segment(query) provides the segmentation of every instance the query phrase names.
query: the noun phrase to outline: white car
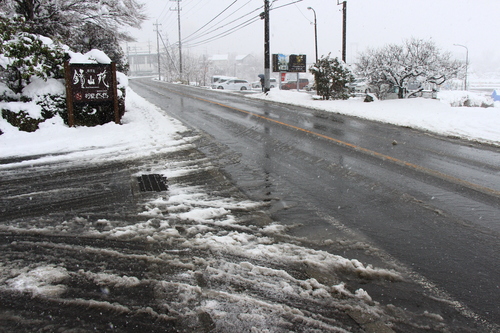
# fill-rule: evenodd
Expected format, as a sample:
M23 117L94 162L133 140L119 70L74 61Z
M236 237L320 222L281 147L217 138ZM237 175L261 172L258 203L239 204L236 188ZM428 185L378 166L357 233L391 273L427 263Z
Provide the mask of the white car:
M217 89L219 85L220 85L225 82L232 79L237 79L236 77L220 76L214 76L213 79L211 86L212 89Z
M270 78L270 88L274 88L278 86L277 79L273 78ZM253 89L261 89L261 84L260 80L258 81L256 81L251 84Z
M217 85L217 89L226 90L247 90L251 89L251 85L247 80L237 79L233 79L226 81Z
M347 86L352 89L354 93L368 93L370 92L369 83L367 79L363 78L356 78L352 83L348 83Z

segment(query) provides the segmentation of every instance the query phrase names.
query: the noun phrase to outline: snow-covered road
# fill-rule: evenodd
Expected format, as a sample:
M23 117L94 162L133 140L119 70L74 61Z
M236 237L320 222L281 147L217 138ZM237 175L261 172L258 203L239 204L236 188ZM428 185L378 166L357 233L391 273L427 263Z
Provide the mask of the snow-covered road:
M449 332L469 325L466 311L456 308L444 294L425 294L423 285L412 280L416 276L386 258L377 257L370 244L350 244L347 238L342 245L363 248L368 259L372 254L377 263L339 256L331 243L312 244L287 235L286 227L275 222L266 214L266 203L247 200L213 164L191 144L197 138L182 125L128 90L127 111L122 126L112 124L91 128L67 128L56 120L34 133L12 133L17 139L17 145L2 146L1 213L4 217L0 226L2 253L0 268L0 318L3 328L9 331L71 330L88 331L209 332L419 332L423 330ZM413 288L426 301L411 308L404 308L372 298L364 289L349 286L371 283L379 288ZM160 174L168 178L169 191L141 193L131 183L142 174ZM69 198L75 209L56 205L54 209L26 210L33 203L56 203ZM97 193L104 194L100 202L91 201L78 203L78 198L88 198ZM480 332L475 323L467 329ZM39 141L39 148L33 149L33 141ZM24 149L23 157L15 153ZM439 308L441 315L432 311Z

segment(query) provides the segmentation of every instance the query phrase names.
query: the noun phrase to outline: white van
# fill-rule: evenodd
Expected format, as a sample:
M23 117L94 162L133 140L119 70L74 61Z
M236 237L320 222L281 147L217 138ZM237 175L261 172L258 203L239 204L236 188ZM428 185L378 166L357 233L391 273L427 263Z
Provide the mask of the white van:
M219 75L214 75L216 76L212 76L212 80L211 87L213 89L217 89L219 85L227 81L232 79L236 79L236 77L232 77Z
M251 86L247 80L237 79L231 79L224 82L217 84L217 89L226 90L248 90L252 87Z

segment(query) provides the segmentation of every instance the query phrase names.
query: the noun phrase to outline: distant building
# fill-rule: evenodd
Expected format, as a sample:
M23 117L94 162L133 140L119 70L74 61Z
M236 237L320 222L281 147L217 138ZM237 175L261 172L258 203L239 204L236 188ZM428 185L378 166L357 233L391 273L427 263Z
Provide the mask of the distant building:
M257 69L263 66L254 56L250 54L241 55L219 54L209 56L210 66L210 75L222 75L236 77L249 80L251 82L259 79L257 76L262 70Z
M255 58L254 56L250 54L245 54L247 55L237 55L235 58L235 62L240 65L253 65L255 62Z
M229 59L229 55L227 54L216 54L218 55L213 55L209 57L209 61L210 61L214 63L220 63L226 65Z
M158 73L158 58L157 54L147 53L131 53L128 55L129 67L129 76L142 76L153 75Z

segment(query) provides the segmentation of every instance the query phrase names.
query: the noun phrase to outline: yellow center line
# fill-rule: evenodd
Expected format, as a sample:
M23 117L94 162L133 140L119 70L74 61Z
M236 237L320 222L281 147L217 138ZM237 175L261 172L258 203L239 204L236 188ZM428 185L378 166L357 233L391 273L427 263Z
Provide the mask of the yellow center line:
M169 90L175 93L179 94L212 104L243 113L271 122L325 139L335 143L340 146L347 147L356 151L361 152L385 161L389 161L397 165L405 167L460 185L485 194L500 197L500 191L499 191L458 178L435 170L412 163L402 160L353 144L325 135L292 125L264 116L248 111L210 100L183 93L177 91Z

